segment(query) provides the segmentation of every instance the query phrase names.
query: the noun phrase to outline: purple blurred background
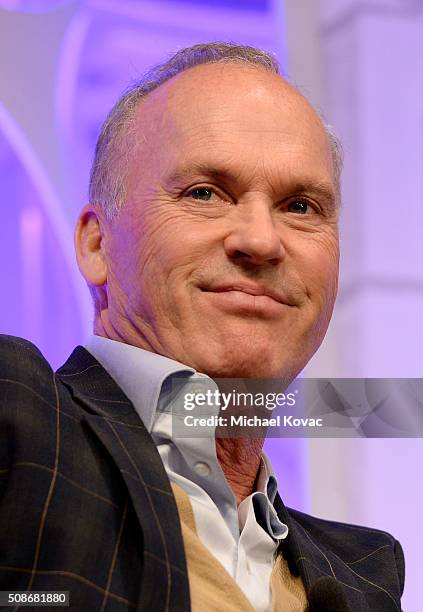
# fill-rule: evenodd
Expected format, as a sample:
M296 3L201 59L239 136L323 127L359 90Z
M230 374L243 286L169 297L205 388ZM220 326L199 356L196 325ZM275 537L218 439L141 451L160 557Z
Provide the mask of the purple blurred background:
M22 336L36 343L55 368L61 364L76 344L83 343L91 329L92 313L89 295L74 262L72 234L77 214L86 200L88 176L97 132L107 112L123 89L149 66L183 46L215 39L255 45L276 53L286 73L335 127L345 146L341 239L342 257L340 295L326 342L306 369L305 376L338 377L422 377L421 348L423 336L423 72L419 63L423 53L423 0L129 0L0 0L0 169L2 296L0 307L0 332ZM403 608L408 612L420 611L420 580L423 570L419 527L423 504L420 470L423 460L422 440L272 440L266 445L279 479L281 493L287 504L324 517L369 525L391 531L403 544L408 565Z

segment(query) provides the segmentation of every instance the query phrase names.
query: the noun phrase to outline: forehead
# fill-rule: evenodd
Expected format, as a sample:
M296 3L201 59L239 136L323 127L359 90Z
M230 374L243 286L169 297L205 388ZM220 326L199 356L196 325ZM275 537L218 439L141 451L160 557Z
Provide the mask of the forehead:
M143 136L144 150L153 159L159 154L161 167L174 164L182 158L214 157L218 156L220 161L244 164L262 163L268 168L286 161L287 157L308 166L313 165L322 172L331 173L332 162L329 143L320 118L303 96L278 75L272 74L259 67L229 63L199 65L174 77L154 91L142 102L137 112L136 131Z

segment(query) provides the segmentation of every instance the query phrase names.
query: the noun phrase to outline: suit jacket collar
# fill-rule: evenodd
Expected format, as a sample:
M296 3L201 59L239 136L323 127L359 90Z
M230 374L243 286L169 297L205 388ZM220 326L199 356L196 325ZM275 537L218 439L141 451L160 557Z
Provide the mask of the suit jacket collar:
M154 609L190 611L189 587L183 541L179 521L175 520L178 512L169 481L158 452L153 441L131 403L117 384L94 357L82 347L78 345L66 362L57 372L57 376L87 413L84 420L102 443L117 465L125 481L136 513L143 532L145 564L139 599L139 610ZM278 494L274 504L280 520L289 526L289 536L280 543L279 551L286 558L293 573L301 576L307 593L321 576L334 576L343 586L351 611L364 612L368 610L367 604L354 576L340 558L315 542L285 506Z

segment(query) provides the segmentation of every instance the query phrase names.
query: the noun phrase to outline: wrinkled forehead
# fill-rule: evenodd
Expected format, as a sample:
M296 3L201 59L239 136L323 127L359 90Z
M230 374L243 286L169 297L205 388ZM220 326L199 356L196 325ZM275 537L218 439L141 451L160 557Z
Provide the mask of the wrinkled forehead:
M140 133L150 155L160 152L161 158L165 155L177 157L184 155L197 145L211 150L218 144L221 152L227 144L228 155L234 154L236 146L240 151L256 146L258 154L261 149L277 154L287 148L301 149L307 158L307 163L319 163L327 166L330 173L332 164L330 144L320 118L306 99L280 76L268 72L260 67L227 63L200 65L174 77L154 91L140 104L136 119L136 130Z

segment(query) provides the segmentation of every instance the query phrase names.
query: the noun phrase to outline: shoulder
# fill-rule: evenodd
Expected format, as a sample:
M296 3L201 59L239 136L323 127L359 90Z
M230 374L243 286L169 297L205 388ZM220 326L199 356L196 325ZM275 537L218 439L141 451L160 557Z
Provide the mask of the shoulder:
M34 344L22 338L4 335L0 335L0 409L2 410L13 405L21 405L28 402L36 403L42 399L48 403L55 403L56 392L55 387L54 373L50 365L41 352Z
M26 376L28 372L36 372L39 374L47 374L51 375L52 371L51 367L40 351L34 344L27 340L19 337L0 334L0 377L5 378L9 375L16 379L20 375Z
M394 536L384 530L353 524L319 518L291 509L287 509L290 515L300 527L304 529L312 539L327 550L332 552L347 566L355 572L364 572L372 574L373 570L377 573L395 571L398 577L401 593L404 586L405 563L403 551L401 545Z
M329 543L336 544L341 538L343 542L353 541L358 545L362 544L365 545L371 542L379 543L380 542L394 546L396 541L394 537L389 533L385 531L364 526L325 519L306 514L296 510L288 509L290 515L302 526L309 532L320 537Z
M58 402L58 396L54 373L50 365L36 346L27 340L11 336L0 335L0 457L8 450L47 444L55 433L51 431L54 427L56 409Z

